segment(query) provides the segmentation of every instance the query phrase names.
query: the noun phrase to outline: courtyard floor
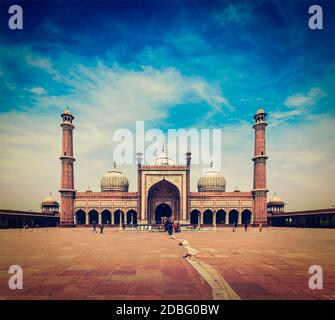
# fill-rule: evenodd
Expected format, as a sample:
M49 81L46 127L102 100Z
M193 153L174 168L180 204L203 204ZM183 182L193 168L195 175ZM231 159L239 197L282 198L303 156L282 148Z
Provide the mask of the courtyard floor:
M186 232L175 234L177 240L169 239L166 233L129 232L105 227L105 235L95 234L88 228L67 229L49 228L50 229L0 230L0 299L184 299L213 299L213 289L205 275L213 274L213 269L223 280L223 284L240 299L335 299L335 230L271 228L262 232L251 228L246 232L241 228L234 234L229 227L220 229L216 232ZM23 290L11 290L8 286L9 275L8 270L11 265L20 265L23 270ZM307 272L311 265L320 265L323 270L323 290L309 290L308 281L312 275ZM191 247L198 251L196 258L204 267L204 273L200 272L186 259L181 258L186 252L184 247L178 245L178 239L186 239Z

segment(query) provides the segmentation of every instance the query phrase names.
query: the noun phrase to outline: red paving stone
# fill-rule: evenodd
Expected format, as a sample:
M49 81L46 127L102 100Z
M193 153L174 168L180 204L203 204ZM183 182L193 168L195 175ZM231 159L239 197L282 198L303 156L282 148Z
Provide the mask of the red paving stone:
M187 238L191 247L197 248L199 252L197 258L207 263L216 269L239 295L243 299L335 299L335 230L309 229L282 229L271 228L260 233L257 229L251 229L246 232L241 228L235 233L226 228L215 232L208 232L206 236L202 236L198 233L188 233ZM323 290L311 290L308 286L308 281L310 277L308 270L311 265L320 265L323 269L324 282Z
M130 299L181 300L212 299L212 290L200 275L181 257L185 252L177 241L169 239L165 233L121 232L115 229L107 229L104 235L95 234L89 229L53 229L32 230L0 230L0 299ZM224 227L216 232L185 232L175 236L188 240L191 246L199 251L197 258L216 269L242 299L335 299L335 230L299 229L277 229L265 230L261 233L252 228L245 232L242 228L235 233ZM9 290L8 285L8 267L14 264L22 265L24 273L24 290ZM308 267L314 264L322 266L324 274L324 290L311 290L308 286Z
M212 299L212 293L211 288L201 277L182 257L185 253L183 248L177 245L177 241L169 239L166 234L158 233L148 233L120 232L114 229L106 229L104 235L95 234L89 229L55 229L23 230L0 230L0 298L5 299L193 299ZM22 265L24 275L24 290L9 290L8 285L8 267L14 264Z

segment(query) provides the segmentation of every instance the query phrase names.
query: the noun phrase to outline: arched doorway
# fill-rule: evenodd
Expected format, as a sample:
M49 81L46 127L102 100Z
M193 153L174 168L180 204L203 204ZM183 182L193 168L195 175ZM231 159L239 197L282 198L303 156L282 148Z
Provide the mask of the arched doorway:
M197 220L200 219L200 211L196 209L195 209L191 212L190 217L190 223L194 225L198 225L199 221Z
M76 212L76 224L79 225L84 225L86 222L86 214L84 210L81 209Z
M102 216L102 224L111 224L111 212L109 210L105 209L106 210L103 210L101 214Z
M203 216L203 224L213 224L213 213L210 209L206 209L208 210L204 211Z
M236 223L237 225L238 221L238 214L239 214L237 210L234 209L230 211L229 214L229 224L233 224Z
M221 209L217 211L216 216L216 223L217 225L221 224L225 224L226 214L227 213L223 210Z
M121 220L121 224L124 220L124 215L122 211L122 210L119 209L115 211L114 214L114 223L115 225L119 225L120 223L120 218Z
M99 219L98 218L98 213L97 211L93 209L94 210L89 211L89 224L97 223L95 224L97 224Z
M162 217L171 218L172 214L172 212L171 208L168 204L162 203L159 205L158 205L155 211L155 223L157 224L161 224L162 222Z
M171 219L177 221L181 220L180 211L180 194L178 188L172 183L164 179L151 186L148 192L148 198L147 207L148 205L147 214L149 224L156 223L161 223L161 217L169 215ZM163 203L165 206L164 208Z
M134 210L132 209L127 212L127 225L136 225L137 223L137 212Z
M251 222L251 218L252 214L250 210L247 209L243 211L242 214L242 224L250 224Z

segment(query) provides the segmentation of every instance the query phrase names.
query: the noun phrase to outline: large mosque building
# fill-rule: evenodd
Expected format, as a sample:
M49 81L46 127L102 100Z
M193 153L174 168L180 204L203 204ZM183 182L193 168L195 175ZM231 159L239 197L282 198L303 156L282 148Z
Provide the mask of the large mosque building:
M164 152L150 165L142 165L142 155L137 153L137 192L128 192L129 184L128 179L115 166L101 178L101 192L93 192L89 190L82 192L76 191L74 183L73 124L74 117L67 108L62 115L62 126L61 187L60 226L71 227L75 225L88 225L94 223L117 225L124 223L131 225L154 225L161 224L164 217L177 221L184 225L209 225L216 226L235 223L240 224L248 223L254 225L267 224L267 203L266 166L267 157L265 140L266 114L264 110L258 110L255 115L253 128L255 132L254 155L252 159L254 163L253 189L250 191L225 192L226 183L225 178L217 171L209 171L198 179L198 192L190 191L191 159L191 152L185 152L186 160L184 165L176 165Z

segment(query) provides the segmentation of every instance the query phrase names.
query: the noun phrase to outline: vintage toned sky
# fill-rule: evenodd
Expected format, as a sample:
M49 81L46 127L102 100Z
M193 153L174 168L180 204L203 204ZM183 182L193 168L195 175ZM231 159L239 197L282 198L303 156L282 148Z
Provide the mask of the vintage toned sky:
M14 1L22 6L24 14L24 30L12 30L8 28L8 7L12 2L1 1L0 66L0 141L1 149L0 172L0 208L38 209L40 201L51 191L59 200L60 170L60 115L67 104L75 116L75 185L77 190L85 190L89 185L94 190L99 190L100 177L113 166L113 132L119 128L134 128L135 120L145 120L146 128L222 128L222 171L227 181L227 190L232 190L237 186L242 190L251 190L253 141L252 116L260 106L268 112L267 144L268 148L268 177L269 197L276 191L286 201L288 210L330 207L335 204L335 106L335 61L334 57L335 15L334 2L320 2L324 12L324 30L312 30L308 28L308 9L312 1L168 1L122 2ZM125 165L120 168L130 178L130 190L136 189L136 166ZM201 166L193 166L192 183L193 191L201 172Z

